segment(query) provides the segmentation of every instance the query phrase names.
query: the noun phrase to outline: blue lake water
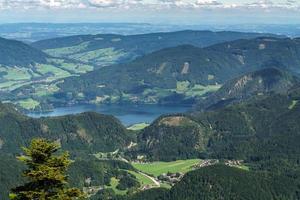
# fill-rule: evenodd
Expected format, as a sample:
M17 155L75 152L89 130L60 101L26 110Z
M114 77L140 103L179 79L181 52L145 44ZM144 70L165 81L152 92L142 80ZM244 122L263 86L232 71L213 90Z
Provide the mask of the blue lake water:
M192 107L182 106L174 106L152 105L98 105L100 106L92 105L75 105L77 106L64 107L52 109L54 110L50 112L38 113L31 113L27 115L36 118L42 117L59 116L82 113L83 112L92 111L97 112L103 114L112 115L119 119L126 127L133 124L140 123L144 122L149 123L153 122L158 116L165 114L178 113L182 113L190 110Z

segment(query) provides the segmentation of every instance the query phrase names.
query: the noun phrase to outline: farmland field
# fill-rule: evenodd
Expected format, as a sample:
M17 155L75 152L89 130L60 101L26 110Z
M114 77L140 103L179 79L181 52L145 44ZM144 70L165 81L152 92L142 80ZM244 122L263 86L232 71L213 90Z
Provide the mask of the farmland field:
M181 160L170 162L163 162L143 163L132 163L133 166L140 171L145 173L148 174L152 175L156 177L162 174L170 172L173 173L179 172L182 173L186 173L194 169L193 166L201 162L201 160L199 159L191 159L189 160Z

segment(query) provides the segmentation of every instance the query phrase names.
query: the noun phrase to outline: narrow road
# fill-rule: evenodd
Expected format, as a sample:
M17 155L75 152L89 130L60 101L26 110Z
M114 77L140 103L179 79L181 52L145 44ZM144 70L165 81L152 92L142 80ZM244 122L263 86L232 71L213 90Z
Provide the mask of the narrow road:
M158 187L160 187L160 184L155 178L144 173L139 171L139 175L140 174L152 180L153 183Z

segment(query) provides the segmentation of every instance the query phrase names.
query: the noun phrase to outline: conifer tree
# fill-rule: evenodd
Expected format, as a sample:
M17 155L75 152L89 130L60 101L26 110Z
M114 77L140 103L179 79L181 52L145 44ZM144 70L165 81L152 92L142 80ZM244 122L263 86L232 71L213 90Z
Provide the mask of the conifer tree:
M68 166L72 163L67 152L61 154L57 154L60 147L57 143L48 141L44 139L34 139L28 148L23 148L24 155L17 158L26 165L27 169L23 173L24 177L26 177L28 181L27 183L12 190L13 193L10 195L10 199L15 200L69 200L82 199L84 196L80 190L76 188L68 188L67 177L66 173Z

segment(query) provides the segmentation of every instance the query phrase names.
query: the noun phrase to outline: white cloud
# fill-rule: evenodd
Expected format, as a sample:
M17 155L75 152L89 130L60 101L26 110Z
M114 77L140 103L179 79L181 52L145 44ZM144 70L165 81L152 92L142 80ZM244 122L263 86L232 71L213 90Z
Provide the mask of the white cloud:
M134 8L153 9L176 8L186 9L193 8L197 9L210 8L233 9L241 9L245 8L250 9L299 9L300 5L300 0L252 0L254 1L249 0L245 1L239 0L234 1L234 0L229 1L227 0L0 0L0 9L33 9L37 8L50 9L87 9L91 8L102 9L116 8L127 9Z
M219 6L224 4L220 2L215 0L198 0L196 3L196 5L201 6Z

